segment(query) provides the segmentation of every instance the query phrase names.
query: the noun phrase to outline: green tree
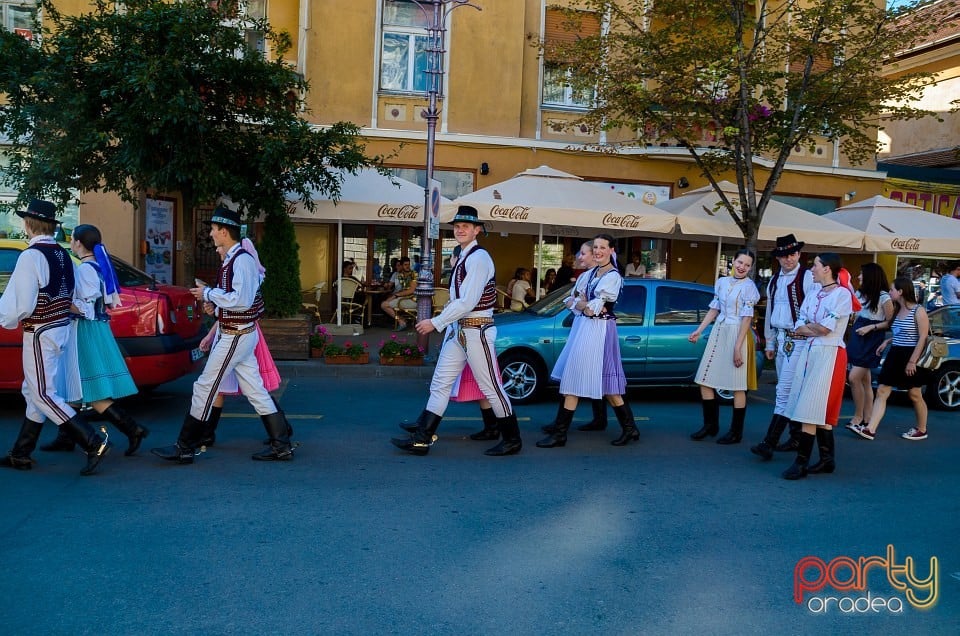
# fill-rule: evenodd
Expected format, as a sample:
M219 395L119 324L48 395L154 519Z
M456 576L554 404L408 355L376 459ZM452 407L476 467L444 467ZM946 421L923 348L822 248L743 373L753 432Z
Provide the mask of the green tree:
M288 221L285 204L287 193L300 198L309 209L312 190L336 197L339 192L339 170L354 171L378 160L366 157L357 126L342 122L319 130L300 117L307 83L284 58L291 46L290 35L273 29L265 20L246 17L245 1L167 0L126 0L121 11L115 1L95 0L85 14L65 15L49 0L42 0L43 29L38 46L0 29L0 89L8 98L0 107L0 128L13 146L7 179L20 191L21 201L39 195L63 206L80 191L112 191L135 206L144 191L180 192L185 203L181 223L190 223L193 207L228 197L247 215L265 214L268 230ZM288 316L299 308L299 262L294 241L280 246L264 246L269 313ZM262 34L267 54L247 45L244 34ZM290 231L270 234L290 241Z
M881 114L891 120L920 118L934 114L911 106L930 79L925 73L912 73L893 78L880 75L880 68L898 51L908 49L930 26L913 24L907 31L895 20L908 9L887 10L875 0L788 0L776 4L760 0L576 0L574 8L566 12L566 29L579 32L584 10L603 17L606 26L600 33L550 47L551 59L565 60L572 86L579 91L596 91L596 105L582 120L594 129L611 131L611 137L629 130L634 138L622 143L638 145L669 139L686 148L692 160L718 192L727 211L737 223L748 246L755 247L761 220L793 148L810 147L822 139L835 140L854 164L875 158ZM739 185L739 199L727 199L716 183L727 178ZM719 138L716 147L704 147L702 131L715 127Z

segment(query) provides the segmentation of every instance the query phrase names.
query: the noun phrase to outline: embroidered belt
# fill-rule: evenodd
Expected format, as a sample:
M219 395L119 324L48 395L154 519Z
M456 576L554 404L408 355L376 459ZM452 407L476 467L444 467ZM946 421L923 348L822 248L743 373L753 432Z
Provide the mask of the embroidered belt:
M240 329L224 325L220 325L220 330L222 334L234 336L243 335L251 333L257 328L255 324L248 327Z
M471 318L463 318L458 321L460 328L480 328L494 323L494 319L487 317L473 317Z

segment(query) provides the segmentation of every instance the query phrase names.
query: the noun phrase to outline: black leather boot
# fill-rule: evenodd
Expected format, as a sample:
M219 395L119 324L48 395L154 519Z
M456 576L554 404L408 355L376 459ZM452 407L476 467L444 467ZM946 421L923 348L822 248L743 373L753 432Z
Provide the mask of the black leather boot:
M505 456L517 454L522 450L522 441L517 418L515 412L505 417L497 419L497 424L502 436L501 442L497 445L483 452L489 456Z
M286 418L285 414L274 396L270 396L272 401L276 408L277 412L281 413L285 419L287 423L287 436L292 440L294 433L292 426ZM270 438L266 438L262 441L264 445L270 445L271 443ZM298 444L292 444L292 447L296 447Z
M0 459L0 466L10 467L19 470L28 470L32 468L33 461L30 455L35 450L44 422L35 422L25 417L23 421L17 438L12 448L6 456Z
M283 411L278 411L272 414L261 416L266 431L270 442L267 448L258 453L252 454L252 459L259 461L288 461L293 459L293 451L289 434L290 428Z
M52 442L40 446L40 450L46 452L72 452L75 448L75 444L73 440L69 438L65 430L61 427L57 427L57 436Z
M222 413L222 407L212 406L205 424L204 431L200 442L202 446L210 447L214 446L216 439L216 432ZM268 439L263 443L269 443Z
M499 439L500 435L499 429L497 423L497 419L492 408L481 409L481 414L483 422L483 430L469 435L470 439L480 441L490 441Z
M801 431L798 443L798 449L796 458L794 462L787 470L782 473L783 478L789 480L797 480L806 477L808 473L808 464L812 451L815 439L815 435L807 433Z
M736 444L741 443L745 418L746 408L738 408L734 407L733 410L730 430L722 437L717 440L716 444L727 445Z
M127 437L129 442L128 448L124 453L127 457L135 454L139 448L142 442L149 434L149 430L139 424L126 412L115 403L114 403L102 412L113 424L117 429Z
M702 399L703 425L699 430L689 436L693 441L700 441L709 436L716 436L719 432L719 401L715 398L710 400Z
M61 428L66 430L67 435L86 453L87 463L79 474L86 476L94 474L104 457L110 452L112 445L108 440L108 436L103 428L103 436L98 432L78 413L62 424Z
M789 438L774 448L775 452L796 452L799 448L799 443L802 426L799 422L791 421L789 423Z
M577 427L577 430L584 431L604 431L608 424L606 400L602 396L600 400L591 400L592 406L593 419L586 424Z
M567 439L567 433L575 413L575 411L563 408L559 411L555 424L555 431L546 437L536 442L536 446L542 448L548 448L561 447L565 446Z
M640 437L632 411L628 403L625 400L622 405L613 407L616 416L621 427L621 434L617 439L610 441L613 446L622 446L626 445L631 441L639 441Z
M753 454L757 455L766 460L772 459L774 451L774 447L778 444L780 436L790 420L782 415L774 414L772 418L766 435L763 441L756 445L751 447L750 450Z
M417 426L416 430L412 432L410 436L403 438L392 438L390 442L397 447L414 455L423 456L428 454L430 447L437 439L435 435L437 429L442 419L440 415L424 410L421 414L417 421Z
M557 422L565 408L562 397L558 407L557 414L553 422L550 423L541 427L541 431L547 435L551 435L555 433L557 429Z
M827 431L824 427L818 426L816 432L816 437L820 458L817 463L809 467L807 472L811 474L828 473L833 473L835 470L835 446L834 431L831 429Z
M168 461L175 461L181 464L192 464L199 450L206 450L201 443L206 429L205 423L188 414L184 421L176 443L170 446L151 449L151 453Z

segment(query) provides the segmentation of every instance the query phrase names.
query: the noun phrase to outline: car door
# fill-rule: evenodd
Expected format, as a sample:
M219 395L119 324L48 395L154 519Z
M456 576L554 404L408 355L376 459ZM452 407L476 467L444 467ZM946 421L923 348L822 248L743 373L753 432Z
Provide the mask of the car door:
M624 285L622 295L615 307L622 362L626 377L630 383L642 381L648 372L646 362L648 346L647 305L647 286L643 280L632 282L628 280Z
M11 329L0 329L0 389L9 390L19 390L23 381L22 366L22 333L19 328ZM6 289L18 257L24 247L0 247L0 294Z
M690 343L687 338L698 326L706 314L713 296L713 291L692 287L665 283L657 286L654 293L654 313L647 348L647 375L653 381L693 381L709 332L705 332L696 344Z

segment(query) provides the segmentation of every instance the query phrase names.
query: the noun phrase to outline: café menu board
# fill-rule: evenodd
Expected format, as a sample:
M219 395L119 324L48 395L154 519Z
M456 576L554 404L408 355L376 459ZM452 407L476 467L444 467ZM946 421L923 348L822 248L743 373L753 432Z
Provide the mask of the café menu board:
M173 273L174 246L173 242L174 230L174 201L147 198L145 207L146 213L146 220L145 224L147 251L145 258L145 271L155 278L158 283L171 284L173 279Z

